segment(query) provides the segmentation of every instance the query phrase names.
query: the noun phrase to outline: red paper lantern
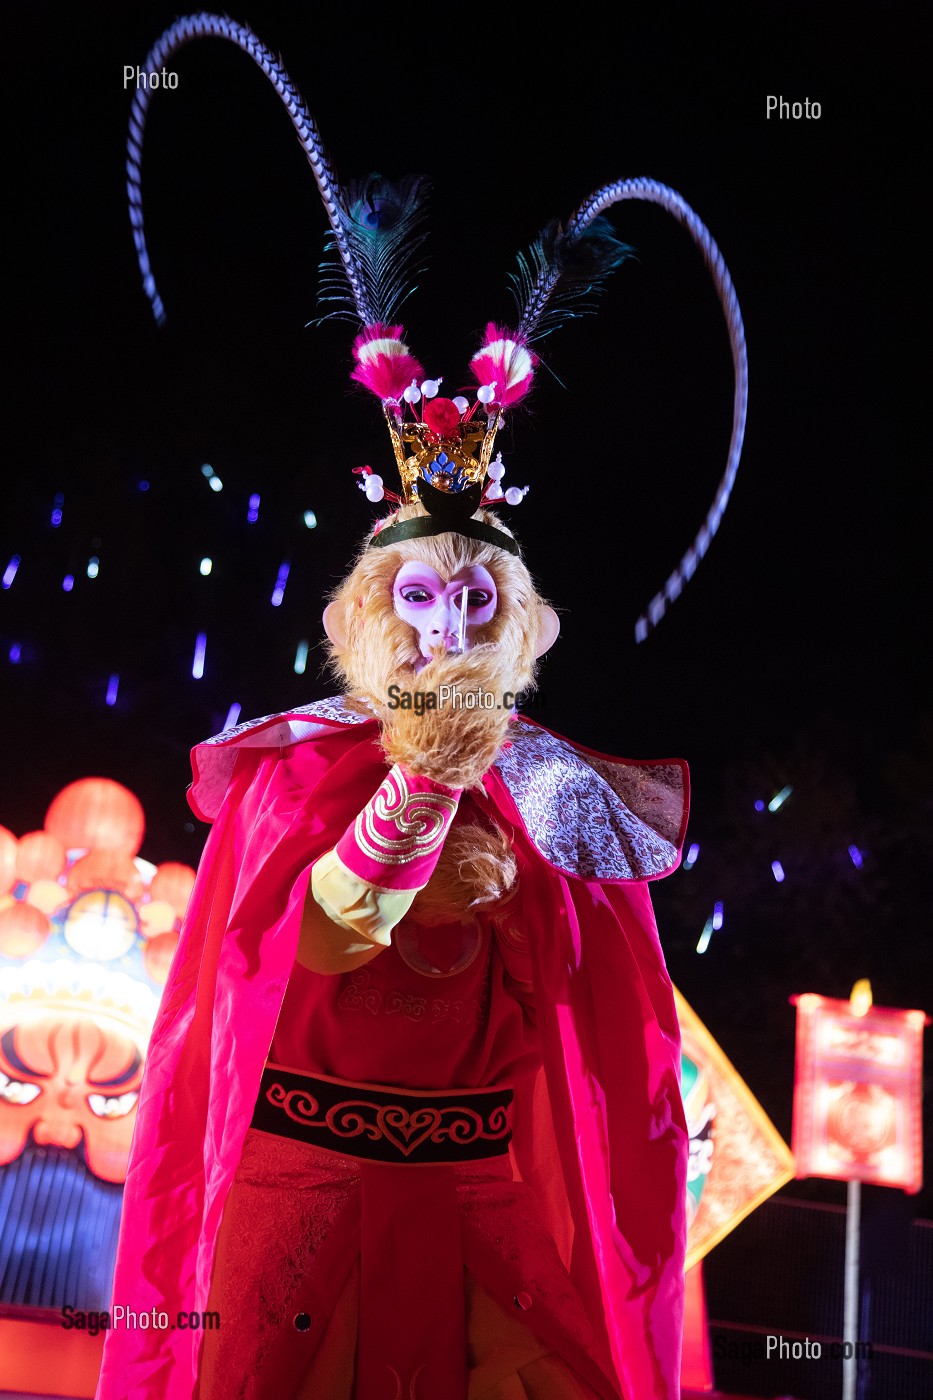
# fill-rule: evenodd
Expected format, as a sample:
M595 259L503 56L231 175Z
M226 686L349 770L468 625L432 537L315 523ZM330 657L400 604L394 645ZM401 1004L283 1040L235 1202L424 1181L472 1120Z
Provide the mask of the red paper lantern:
M195 882L196 872L190 866L176 862L165 862L158 867L150 886L150 892L153 900L163 900L171 904L179 917L183 917Z
M53 800L46 815L45 828L59 838L66 849L111 850L135 856L141 847L145 829L145 820L142 806L134 794L117 782L104 778L85 778L72 783L63 789Z
M32 883L24 896L24 901L35 907L50 916L62 906L70 898L67 890L55 880L43 879Z
M66 849L59 838L47 831L37 831L23 835L18 844L16 854L16 875L19 880L29 884L39 880L55 880L65 868L66 860Z
M163 932L148 940L144 952L144 961L146 969L152 979L162 985L166 982L172 960L178 944L179 936L177 932Z
M16 882L16 875L15 871L16 863L17 839L7 828L0 826L0 897L7 893Z
M45 913L29 904L17 902L0 910L0 953L13 958L26 958L35 953L42 944L50 931L50 922Z
M76 861L69 871L67 882L69 892L73 897L86 891L101 890L115 891L134 903L143 893L143 880L130 856L115 850L95 849Z

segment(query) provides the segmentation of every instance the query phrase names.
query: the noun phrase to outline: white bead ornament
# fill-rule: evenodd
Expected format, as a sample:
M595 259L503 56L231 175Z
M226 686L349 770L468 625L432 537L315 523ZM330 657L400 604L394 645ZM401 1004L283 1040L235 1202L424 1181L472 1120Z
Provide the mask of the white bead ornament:
M495 396L496 388L495 384L481 386L477 392L477 400L483 404L489 404L494 400Z
M501 458L501 452L498 452L495 460L489 465L487 474L490 479L495 482L499 482L505 474L505 468Z
M440 385L443 381L441 377L435 380L428 379L422 382L421 387L421 392L425 398L434 398L438 393Z
M421 391L418 387L416 382L413 378L411 385L403 391L403 396L406 402L412 405L420 401L421 395Z
M469 406L468 400L462 396L458 396L451 400L461 415L465 413Z
M502 488L495 480L487 489L485 495L487 501L492 501L501 500L504 494Z
M529 488L524 488L510 487L505 493L505 499L508 504L514 506L520 504Z
M383 479L379 476L375 474L371 474L366 480L365 489L365 493L368 500L374 503L381 501L384 497L384 492Z

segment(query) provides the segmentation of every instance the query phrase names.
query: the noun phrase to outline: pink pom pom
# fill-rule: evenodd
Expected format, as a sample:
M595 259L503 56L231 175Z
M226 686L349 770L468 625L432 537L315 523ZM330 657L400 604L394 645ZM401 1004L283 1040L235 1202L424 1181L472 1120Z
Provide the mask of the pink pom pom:
M433 432L443 437L453 433L460 421L460 412L451 400L444 398L435 398L424 405L423 420Z
M471 367L480 385L495 385L495 402L506 408L518 401L530 390L537 358L524 343L507 330L489 322L486 329L486 345L472 357Z
M366 328L354 341L353 350L356 367L350 376L383 400L398 401L413 379L421 379L424 371L402 340L403 328L376 323Z

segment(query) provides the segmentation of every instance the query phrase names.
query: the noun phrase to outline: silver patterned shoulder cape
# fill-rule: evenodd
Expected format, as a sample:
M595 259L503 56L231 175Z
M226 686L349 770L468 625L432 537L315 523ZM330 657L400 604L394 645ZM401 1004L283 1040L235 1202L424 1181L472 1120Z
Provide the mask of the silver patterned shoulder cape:
M689 808L689 774L686 762L680 759L645 761L610 757L571 742L518 715L494 766L535 849L553 867L566 876L599 881L652 880L671 873L679 864ZM349 726L374 726L377 720L350 708L337 696L241 724L198 744L192 751L193 780L187 796L194 813L203 820L212 821L218 813L241 749L282 750Z

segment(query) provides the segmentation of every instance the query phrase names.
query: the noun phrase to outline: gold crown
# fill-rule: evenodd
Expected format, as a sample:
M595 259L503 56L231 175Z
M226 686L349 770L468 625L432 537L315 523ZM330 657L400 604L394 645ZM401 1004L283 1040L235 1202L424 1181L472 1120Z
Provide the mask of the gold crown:
M423 421L405 421L390 407L386 407L386 417L402 488L402 500L408 504L417 498L417 483L427 480L434 488L443 492L458 492L470 484L485 484L496 434L501 420L500 412L478 424L474 419L463 419L449 431L440 431Z

